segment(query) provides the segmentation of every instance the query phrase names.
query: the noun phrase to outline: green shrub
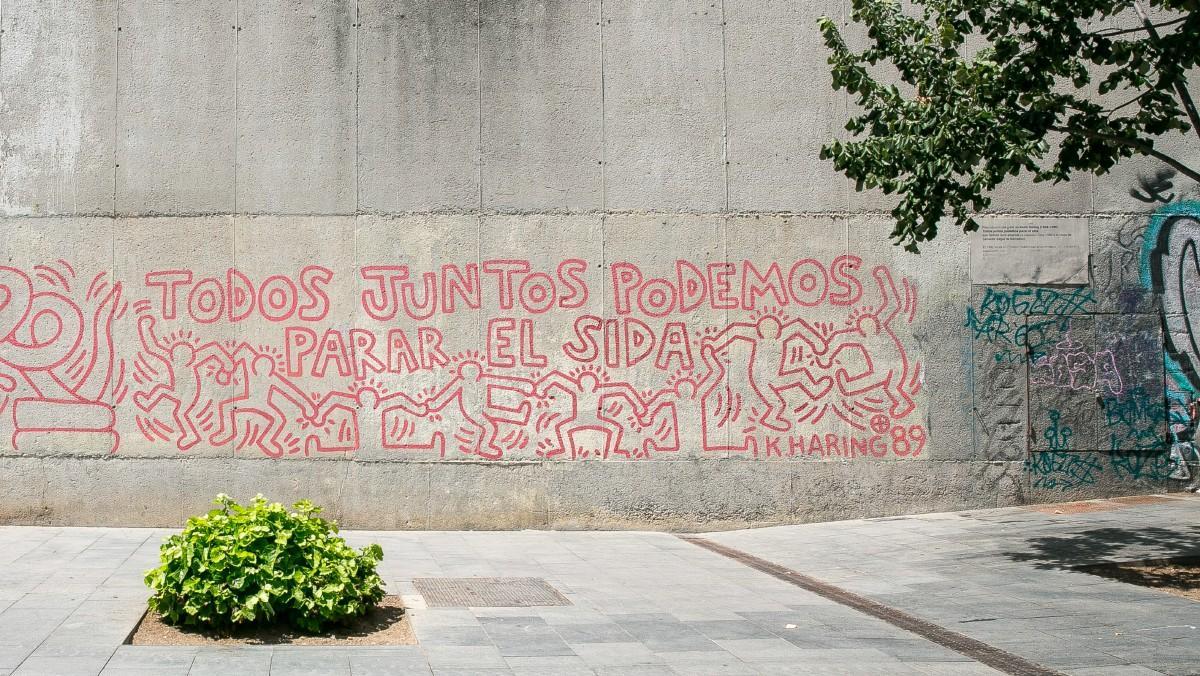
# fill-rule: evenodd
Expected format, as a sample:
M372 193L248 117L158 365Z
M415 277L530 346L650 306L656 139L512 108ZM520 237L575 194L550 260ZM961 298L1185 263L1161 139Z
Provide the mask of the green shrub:
M384 597L383 584L375 569L383 554L377 543L355 552L337 533L336 525L318 516L321 509L304 500L295 504L290 512L280 503L269 503L260 494L246 507L221 494L213 503L220 506L204 515L190 518L182 533L170 536L160 548L161 566L147 572L144 582L155 591L148 605L171 623L223 630L254 623L287 622L309 632L363 614Z

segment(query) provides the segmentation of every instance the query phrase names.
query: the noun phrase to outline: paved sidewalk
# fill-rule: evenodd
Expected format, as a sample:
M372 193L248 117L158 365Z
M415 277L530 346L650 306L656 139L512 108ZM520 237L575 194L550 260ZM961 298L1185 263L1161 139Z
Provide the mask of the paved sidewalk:
M668 534L639 532L351 532L351 543L379 542L386 552L381 570L390 590L413 600L412 621L421 645L395 648L255 647L235 649L162 648L121 645L146 607L142 572L156 563L158 545L167 530L0 527L0 674L223 674L719 674L984 674L997 672L959 653ZM1111 511L1058 515L1020 509L852 521L711 534L706 537L900 609L1051 668L1074 674L1200 673L1200 603L1067 570L1078 563L1200 553L1200 498L1175 497L1158 504L1094 503ZM544 578L574 605L526 608L422 608L411 578L492 576Z
M1157 503L1139 504L1139 498L1079 503L1041 511L1020 508L772 528L710 534L710 539L820 579L1060 671L1075 674L1200 674L1200 602L1072 570L1076 565L1200 555L1200 497L1178 493ZM1070 513L1080 507L1099 511Z

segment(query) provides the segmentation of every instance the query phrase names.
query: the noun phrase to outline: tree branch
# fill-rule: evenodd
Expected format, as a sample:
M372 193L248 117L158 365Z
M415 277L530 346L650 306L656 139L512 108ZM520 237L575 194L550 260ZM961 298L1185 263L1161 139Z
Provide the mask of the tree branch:
M1189 17L1185 16L1158 24L1154 24L1150 27L1144 25L1134 28L1097 32L1092 34L1097 37L1111 37L1138 32L1146 31L1149 28L1159 28L1170 26L1187 20Z
M1190 95L1183 83L1177 81L1173 86L1189 118L1194 133L1200 138L1200 116ZM1150 21L1139 0L1134 0L1133 4L1151 38L1156 41L1160 41L1161 39L1154 25Z
M1148 90L1129 100L1111 109L1104 111L1107 116L1110 117L1117 112L1122 109L1137 102L1155 90Z
M1195 181L1200 182L1200 172L1165 154L1155 149L1148 143L1120 136L1063 127L1053 126L1049 130L1069 134L1076 134L1088 138L1110 142L1133 149L1143 154L1160 160Z

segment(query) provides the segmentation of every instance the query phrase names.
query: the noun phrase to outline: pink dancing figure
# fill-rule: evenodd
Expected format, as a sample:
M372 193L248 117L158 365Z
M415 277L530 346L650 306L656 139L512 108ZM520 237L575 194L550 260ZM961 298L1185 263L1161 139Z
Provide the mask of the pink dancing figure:
M289 402L311 420L317 417L316 407L300 388L279 373L275 359L269 355L257 354L247 363L245 358L239 360L234 368L240 371L240 378L230 378L235 382L241 382L244 388L239 395L221 402L218 408L219 430L209 439L213 445L218 446L230 443L237 433L238 417L249 415L265 421L266 426L255 435L255 444L267 457L280 458L286 451L279 438L285 429L289 416L278 406L278 396Z
M605 458L621 452L621 442L625 430L622 422L607 415L604 409L606 400L613 397L625 399L633 408L636 417L645 418L646 407L637 391L627 382L601 382L597 374L591 371L583 371L575 379L558 371L553 371L538 381L536 390L543 398L552 397L551 390L556 389L563 391L572 398L571 414L555 424L555 434L558 445L548 456L564 453L569 447L572 460L582 455L574 440L573 433L585 430L599 431L605 439L601 457Z
M890 402L889 412L892 418L899 419L912 411L915 406L910 394L905 389L910 367L907 355L901 342L892 329L893 320L907 310L907 301L901 297L887 268L878 265L873 271L882 299L880 306L860 315L851 327L834 333L830 338L830 348L827 353L818 357L818 363L825 368L836 368L835 377L840 395L849 398L856 398L872 390L881 389ZM865 360L866 368L860 373L851 376L844 367L838 367L835 361L845 350L859 350Z
M180 450L188 450L201 441L196 416L200 409L204 393L200 375L201 369L207 362L213 362L219 371L227 371L233 367L232 361L216 344L209 344L198 349L189 342L181 341L171 344L156 335L154 318L144 314L137 321L140 340L146 353L157 360L165 368L167 383L156 383L149 392L136 392L133 397L135 404L143 411L150 412L163 400L170 402L172 415L179 433L176 444Z
M460 416L464 424L455 437L462 452L494 460L503 457L503 448L496 443L500 422L524 424L528 419L532 406L527 399L514 408L500 405L493 395L498 389L514 391L521 397L530 397L534 395L533 383L526 379L487 373L479 362L469 359L458 366L455 377L425 403L429 412L439 412L452 402L457 402Z
M719 378L712 379L719 370L712 345L704 345L701 349L701 356L706 368L703 374L691 372L686 376L677 378L672 385L659 391L647 402L645 416L638 422L652 431L651 436L643 442L643 449L647 457L651 451L684 451L684 434L699 433L701 450L709 450L708 423L704 414L704 403ZM661 425L664 420L671 426L671 434L665 438L656 432L655 422ZM696 455L685 451L689 457ZM705 383L713 383L706 388Z
M828 392L832 385L828 378L815 379L807 368L795 368L791 365L802 362L804 346L796 342L801 340L814 355L825 352L826 344L814 328L802 319L795 319L785 324L777 317L768 314L761 317L753 324L735 322L713 336L706 336L702 341L702 346L711 345L714 353L719 353L735 341L742 340L751 344L751 352L748 363L750 385L765 407L757 421L772 430L783 432L791 428L791 422L783 416L788 408L782 392L800 386L814 401Z
M364 443L373 443L378 438L379 448L389 448L385 417L389 413L400 410L417 417L424 417L428 411L428 403L419 402L400 391L381 396L379 389L369 385L359 387L352 392L337 391L328 393L318 405L314 423L319 427L324 426L329 416L334 409L339 407L352 410L359 431L358 440L354 450L364 450Z

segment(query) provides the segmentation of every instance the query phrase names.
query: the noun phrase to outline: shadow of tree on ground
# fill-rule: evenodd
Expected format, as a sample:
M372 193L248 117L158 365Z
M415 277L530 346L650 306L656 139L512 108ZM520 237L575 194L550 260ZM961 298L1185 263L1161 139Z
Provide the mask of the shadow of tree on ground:
M1007 551L1002 554L1014 561L1030 563L1036 568L1046 570L1076 569L1104 563L1191 558L1200 558L1200 525L1169 529L1156 527L1128 528L1098 528L1065 535L1031 537L1026 540L1027 548L1023 551Z
M1142 586L1162 589L1178 593L1186 597L1200 600L1200 557L1186 557L1174 559L1151 561L1140 563L1119 563L1101 564L1081 567L1077 570L1094 575Z

